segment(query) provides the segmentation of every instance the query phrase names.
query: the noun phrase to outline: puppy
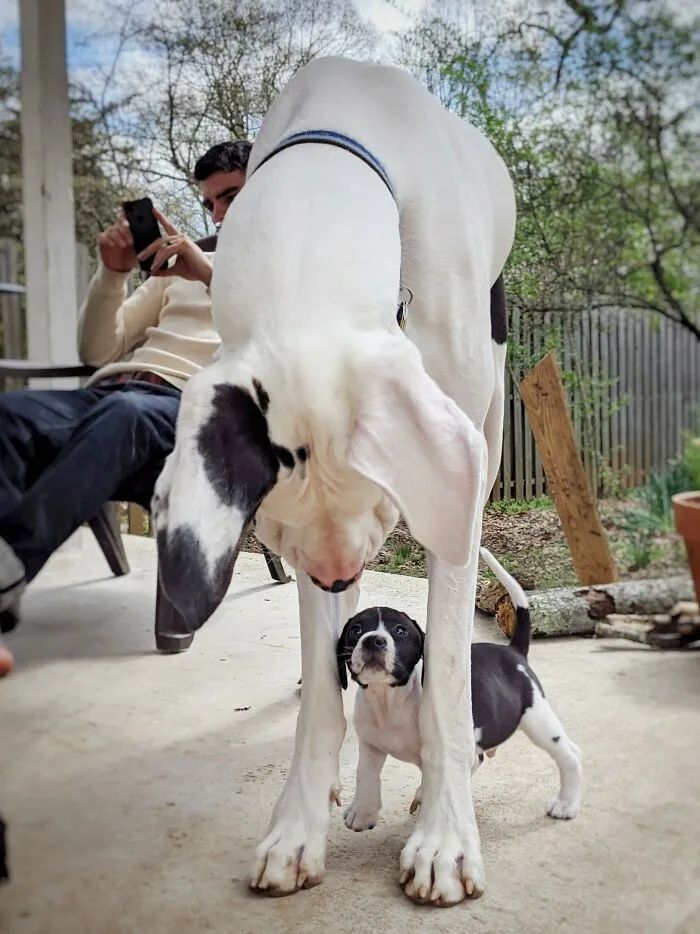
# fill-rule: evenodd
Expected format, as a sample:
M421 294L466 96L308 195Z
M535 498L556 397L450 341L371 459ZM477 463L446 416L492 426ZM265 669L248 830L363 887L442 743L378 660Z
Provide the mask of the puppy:
M354 723L360 742L355 798L343 814L348 828L359 831L375 827L381 806L381 770L387 755L421 766L418 715L423 676L422 666L424 634L416 622L400 611L385 607L373 607L355 615L346 623L337 646L337 663L341 687L348 687L346 667L360 688L355 700ZM484 547L480 549L482 558L508 592L516 610L516 627L509 645L479 643L472 646L472 700L476 749L472 772L520 727L535 744L549 753L559 767L560 791L546 809L550 818L573 819L579 810L582 771L580 750L568 737L527 660L531 625L527 598L519 585ZM411 814L420 806L421 790L420 786L411 806Z

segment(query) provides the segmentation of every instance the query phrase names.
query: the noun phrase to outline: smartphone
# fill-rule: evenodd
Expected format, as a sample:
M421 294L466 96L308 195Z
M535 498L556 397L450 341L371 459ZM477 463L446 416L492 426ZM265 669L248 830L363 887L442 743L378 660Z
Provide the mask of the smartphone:
M135 252L138 254L156 240L160 238L162 234L153 212L153 205L150 198L146 197L136 200L123 202L123 209L133 237ZM153 255L144 260L139 262L141 269L146 272L150 271L153 260Z

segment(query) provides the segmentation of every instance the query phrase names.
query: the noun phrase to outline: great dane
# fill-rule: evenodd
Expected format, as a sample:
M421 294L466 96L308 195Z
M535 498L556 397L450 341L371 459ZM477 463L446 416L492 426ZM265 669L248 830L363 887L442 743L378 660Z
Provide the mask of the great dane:
M281 895L322 881L331 801L338 796L338 762L345 725L334 648L343 625L356 611L362 567L375 556L401 513L428 553L429 589L425 653L427 675L420 707L422 808L400 858L400 882L412 900L447 905L482 894L485 879L469 779L474 753L468 645L472 628L482 510L498 469L501 451L506 333L502 273L514 236L515 200L508 172L492 145L472 126L448 112L414 79L398 69L334 58L317 59L298 72L269 109L252 152L246 184L220 231L212 289L214 319L223 341L219 359L191 379L183 393L175 446L156 488L154 509L163 587L194 631L207 620L227 591L243 533L255 516L257 536L296 568L299 597L303 687L293 760L266 837L258 847L250 879L252 889ZM400 328L396 317L401 287L414 295Z

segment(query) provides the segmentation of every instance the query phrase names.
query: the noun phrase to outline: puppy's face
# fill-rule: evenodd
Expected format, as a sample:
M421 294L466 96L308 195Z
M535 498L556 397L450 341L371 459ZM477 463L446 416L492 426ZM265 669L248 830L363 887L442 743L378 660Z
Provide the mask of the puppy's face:
M386 684L391 687L405 685L423 653L424 635L418 624L404 613L387 607L373 607L355 615L346 624L337 645L338 674L342 687L347 687L346 665L350 670L352 678L364 689L371 683Z

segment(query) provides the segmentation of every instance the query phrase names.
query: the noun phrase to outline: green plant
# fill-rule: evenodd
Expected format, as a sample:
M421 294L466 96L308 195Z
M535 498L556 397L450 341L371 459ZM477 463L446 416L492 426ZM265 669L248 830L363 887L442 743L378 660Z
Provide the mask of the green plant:
M644 486L636 490L636 497L650 515L657 519L664 531L671 531L674 527L672 504L671 497L678 493L700 488L700 445L689 439L680 459L676 461L671 461L664 470L653 470Z
M637 511L620 513L617 525L626 533L627 538L624 544L623 553L630 566L630 570L636 570L647 567L659 554L659 549L654 544L654 537L664 530L663 520L643 508Z
M392 559L392 563L397 567L401 566L411 557L413 549L412 549L411 545L398 545Z
M682 462L685 466L689 485L688 489L695 490L700 489L700 438L692 438L688 437L683 451Z
M488 510L497 515L520 515L527 512L537 510L553 508L554 504L552 498L548 496L541 496L528 500L506 500L494 501L487 506Z

